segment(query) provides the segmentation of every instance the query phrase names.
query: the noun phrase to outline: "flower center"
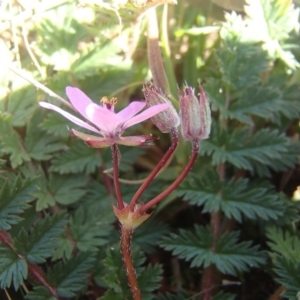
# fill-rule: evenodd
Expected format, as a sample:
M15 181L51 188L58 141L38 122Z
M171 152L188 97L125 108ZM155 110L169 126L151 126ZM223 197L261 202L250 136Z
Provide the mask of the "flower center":
M113 111L114 111L114 106L115 106L117 102L117 98L113 97L110 99L109 99L105 96L101 98L100 103L102 103L108 110Z

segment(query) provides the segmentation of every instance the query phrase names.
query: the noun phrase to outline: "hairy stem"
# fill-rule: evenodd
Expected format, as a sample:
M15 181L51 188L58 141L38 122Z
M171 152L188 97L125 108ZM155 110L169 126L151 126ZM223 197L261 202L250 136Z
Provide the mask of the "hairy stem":
M175 190L188 174L195 162L197 158L199 150L199 141L193 141L192 152L192 154L186 166L182 172L179 176L167 189L157 196L151 200L142 207L141 206L140 212L141 214L146 212L149 209L161 201L166 197L173 191Z
M119 167L118 169L119 161L119 151L116 144L112 145L114 146L111 146L113 162L113 167L114 185L118 206L118 207L120 210L124 208L124 203L122 198L119 180Z
M128 228L125 226L121 225L121 251L124 264L128 280L128 281L132 294L134 300L141 300L141 294L139 289L136 275L135 270L133 264L131 253L131 245L132 233L132 229Z
M152 171L137 191L133 197L129 205L131 210L132 212L134 208L139 199L142 194L152 181L157 174L163 167L168 161L171 156L174 152L178 145L178 131L175 127L171 132L172 138L172 143L168 150L164 155L159 162Z

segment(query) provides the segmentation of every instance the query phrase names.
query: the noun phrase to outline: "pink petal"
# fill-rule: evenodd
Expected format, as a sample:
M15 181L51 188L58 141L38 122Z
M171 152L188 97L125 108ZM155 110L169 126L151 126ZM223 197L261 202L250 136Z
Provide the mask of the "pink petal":
M66 88L66 93L69 99L75 109L83 116L87 119L88 119L87 115L86 114L86 109L89 104L93 103L93 101L79 89L75 87L71 87L69 86L67 87Z
M99 128L104 131L108 134L114 134L114 132L117 127L118 123L119 123L117 115L106 108L95 104L96 103L91 103L86 109L87 119L97 126Z
M85 141L94 140L101 140L104 138L102 137L96 136L88 134L83 133L78 131L74 129L70 129L70 133L81 139Z
M161 104L152 106L148 108L138 115L133 117L129 120L123 124L123 130L124 130L129 127L141 122L152 117L153 116L166 109L169 107L169 104L167 103L163 104Z
M101 132L95 128L87 123L74 116L58 107L49 103L45 102L39 102L39 105L45 108L55 111L59 113L72 122L82 127L97 133L99 134Z
M118 119L121 121L119 122L124 122L128 120L135 115L141 110L145 107L146 103L144 102L139 101L136 101L132 102L125 108L119 112L117 113Z

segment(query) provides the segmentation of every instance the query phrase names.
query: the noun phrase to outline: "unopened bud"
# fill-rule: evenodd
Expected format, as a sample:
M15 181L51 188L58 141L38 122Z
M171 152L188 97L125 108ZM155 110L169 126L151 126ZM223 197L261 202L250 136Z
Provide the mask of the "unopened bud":
M189 87L185 87L183 92L179 91L180 107L181 129L182 136L186 140L193 141L206 139L209 137L211 126L211 113L208 100L202 88L200 86L199 101L194 94L194 90Z
M146 86L143 91L146 101L146 106L149 107L158 104L168 103L170 107L152 117L151 120L161 132L166 133L170 132L180 124L180 119L178 114L171 102L167 98L162 91L154 86Z

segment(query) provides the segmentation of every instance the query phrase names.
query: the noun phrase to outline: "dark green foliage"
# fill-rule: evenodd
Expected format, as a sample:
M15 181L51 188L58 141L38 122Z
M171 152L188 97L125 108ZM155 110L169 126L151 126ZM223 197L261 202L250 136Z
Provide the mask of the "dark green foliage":
M52 217L48 216L41 220L37 221L33 228L28 232L22 229L15 241L16 250L21 254L25 256L29 262L36 263L43 263L48 258L52 256L55 248L57 248L58 244L58 239L63 232L66 224L66 219L64 214L57 214Z
M90 274L87 272L92 268L95 258L91 253L79 253L77 256L72 258L64 263L60 262L55 264L52 269L48 271L48 276L49 280L57 289L59 296L63 297L70 298L74 296L87 287L87 280Z
M101 300L105 299L125 299L130 296L130 292L126 281L126 275L125 270L121 262L121 258L119 254L119 249L114 248L107 251L107 257L103 262L103 266L106 270L104 277L104 282L109 289L104 296L100 298ZM137 249L132 254L138 279L140 289L142 294L142 298L148 300L157 299L151 293L159 288L159 283L161 279L162 269L160 265L149 265L146 267L143 266L145 262L145 257L142 252Z
M1 184L2 186L0 192L0 229L7 230L11 228L11 225L17 224L22 219L20 215L24 210L30 207L29 203L33 201L35 197L31 194L36 190L36 183L35 179L31 179L29 178L25 180L20 177L14 177L14 175L11 179L7 179L1 178Z
M283 215L286 206L285 201L282 201L279 194L273 190L272 186L266 182L262 183L250 182L246 179L241 179L237 181L233 179L223 182L221 182L217 174L213 172L206 172L201 178L197 178L195 174L191 180L185 182L179 189L179 194L184 196L184 200L189 201L192 205L203 206L203 212L216 212L221 210L229 218L233 218L242 223L242 216L252 219L261 218L259 219L268 220L277 219Z
M26 296L25 294L25 299L30 300L55 300L58 298L53 297L48 290L44 287L40 286L36 286L33 291L30 291Z
M27 278L28 269L26 261L21 257L19 257L17 253L13 250L2 245L0 245L0 258L1 256L0 264L0 286L2 289L10 287L12 284L14 287L16 291L23 282L23 280Z
M173 255L178 255L178 257L191 262L192 267L207 266L214 264L221 273L234 275L238 272L247 270L251 267L258 267L265 263L265 254L263 251L259 251L257 246L251 246L252 243L247 241L242 242L238 242L239 232L224 233L215 243L213 240L213 236L210 228L206 227L196 226L194 232L187 230L180 229L178 234L173 234L169 237L164 238L160 244L165 250L172 251Z
M88 174L92 173L99 167L101 163L101 159L98 153L93 149L86 146L82 141L77 141L79 142L74 143L70 146L68 150L63 153L61 153L53 159L51 169L49 170L63 174L67 174L71 173L74 174L83 173Z

